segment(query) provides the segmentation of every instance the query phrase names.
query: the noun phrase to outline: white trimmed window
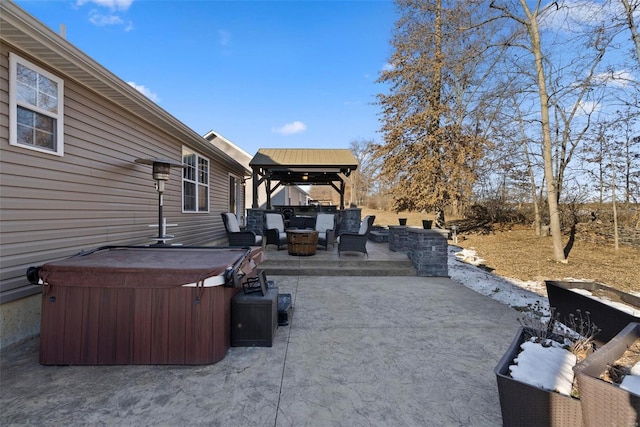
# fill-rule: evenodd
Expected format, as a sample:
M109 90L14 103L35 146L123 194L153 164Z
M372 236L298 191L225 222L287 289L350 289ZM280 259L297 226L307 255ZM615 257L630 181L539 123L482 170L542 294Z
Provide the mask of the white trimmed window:
M183 172L183 190L182 194L183 202L183 212L209 212L209 160L201 156L187 148L183 147L182 154L184 167Z
M10 52L9 58L10 72L10 144L38 151L61 156L64 154L63 145L63 98L64 84L62 79Z

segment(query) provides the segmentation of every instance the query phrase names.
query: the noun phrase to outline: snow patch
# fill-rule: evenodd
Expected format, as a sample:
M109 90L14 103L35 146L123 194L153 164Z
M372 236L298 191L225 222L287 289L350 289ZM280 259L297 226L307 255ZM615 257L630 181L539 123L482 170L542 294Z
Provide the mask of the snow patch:
M577 360L576 356L564 348L558 343L553 341L549 341L550 347L545 347L538 343L527 341L520 346L522 350L514 360L515 365L511 365L509 368L513 378L525 383L548 390L552 390L564 395L570 396L572 388L574 374L572 368L576 364Z
M574 292L582 295L599 301L619 310L636 317L640 317L640 311L633 307L627 304L616 301L612 301L604 296L594 297L591 291L584 289L574 288L569 289Z
M630 374L625 375L620 385L620 388L640 396L640 361L631 368Z
M546 292L546 287L543 282L529 281L523 281L511 278L504 278L477 267L484 262L473 250L449 245L448 269L451 279L481 294L513 307L523 307L532 306L537 303L543 312L543 316L549 317L548 302Z

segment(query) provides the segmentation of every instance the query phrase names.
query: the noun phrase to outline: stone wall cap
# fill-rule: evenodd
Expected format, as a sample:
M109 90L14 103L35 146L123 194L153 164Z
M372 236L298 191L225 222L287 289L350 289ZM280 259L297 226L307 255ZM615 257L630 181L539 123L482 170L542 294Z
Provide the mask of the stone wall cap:
M451 231L447 229L425 229L417 227L406 227L410 232L429 233L447 234Z

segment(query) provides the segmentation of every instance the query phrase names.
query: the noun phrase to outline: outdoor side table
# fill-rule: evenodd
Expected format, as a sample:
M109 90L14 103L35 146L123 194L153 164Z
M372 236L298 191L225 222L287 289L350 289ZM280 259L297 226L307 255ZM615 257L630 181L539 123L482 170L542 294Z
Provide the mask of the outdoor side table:
M314 230L303 230L293 229L291 230L286 230L288 251L290 255L307 256L315 255L318 242L318 238L319 232Z
M245 294L241 292L235 295L231 300L231 346L238 347L249 347L254 346L271 347L272 345L278 323L278 287L273 288L268 288L267 293L263 295L259 293Z

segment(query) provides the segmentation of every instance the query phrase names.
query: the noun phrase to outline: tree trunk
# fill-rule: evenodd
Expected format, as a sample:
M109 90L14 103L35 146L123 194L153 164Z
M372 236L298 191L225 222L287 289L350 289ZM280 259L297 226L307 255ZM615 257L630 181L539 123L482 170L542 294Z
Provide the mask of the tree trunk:
M612 168L612 179L611 177L612 185L612 208L613 212L614 242L615 251L619 250L619 243L618 220L617 216L616 193L616 170L615 165ZM610 160L613 165L613 157L610 152Z
M541 218L538 201L537 192L537 187L535 182L535 178L533 170L528 153L528 150L526 144L524 144L524 149L527 168L530 180L532 201L533 206L534 210L534 229L537 236L541 236Z
M541 48L540 33L535 16L529 15L529 21L528 30L531 41L532 52L534 53L540 106L543 143L544 174L546 183L550 222L550 231L552 235L553 251L553 257L555 261L565 263L567 262L564 251L561 232L557 182L554 178L553 169L552 141L550 129L549 106L549 98L546 87L546 81ZM523 7L528 11L525 0L520 0Z
M627 19L627 26L629 27L631 34L631 38L634 43L636 51L637 59L640 66L640 35L636 24L633 16L635 8L631 4L629 0L620 0L625 10L625 15Z

